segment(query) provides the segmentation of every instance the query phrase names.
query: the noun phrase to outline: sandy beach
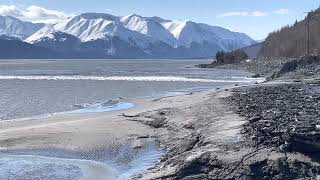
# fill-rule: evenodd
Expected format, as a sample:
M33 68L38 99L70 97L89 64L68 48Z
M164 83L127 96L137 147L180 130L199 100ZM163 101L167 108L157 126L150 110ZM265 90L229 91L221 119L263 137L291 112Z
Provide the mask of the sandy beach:
M116 149L120 146L125 145L137 152L147 146L151 143L155 143L157 139L170 135L168 128L161 128L148 124L149 120L148 118L136 120L137 114L150 113L154 114L157 110L168 109L166 110L174 109L175 111L169 116L174 117L174 122L186 125L194 118L191 116L186 116L191 107L199 106L209 99L214 92L209 91L205 92L200 92L171 97L165 97L156 99L152 98L147 98L134 100L135 107L131 109L126 110L102 113L93 113L71 114L58 115L3 121L0 122L0 142L2 151L11 154L19 153L25 155L29 153L33 155L40 155L36 152L54 151L83 154L90 154L85 156L101 158L101 150L107 152ZM95 176L101 176L101 174L92 173L89 179ZM109 172L108 178L113 179L117 175L111 176ZM155 119L159 118L156 115ZM186 133L182 130L181 133Z
M90 150L115 143L127 142L131 140L146 136L151 137L157 133L155 129L140 122L132 121L121 114L130 115L138 114L144 112L149 112L165 108L180 108L182 109L202 102L208 99L208 95L211 92L202 92L188 95L182 95L174 97L167 97L156 99L148 98L137 100L135 100L136 107L126 110L102 113L89 113L73 114L57 115L13 120L1 121L0 124L0 133L1 149L4 150L33 148L49 148L47 147L63 148L70 150L78 149L79 150Z

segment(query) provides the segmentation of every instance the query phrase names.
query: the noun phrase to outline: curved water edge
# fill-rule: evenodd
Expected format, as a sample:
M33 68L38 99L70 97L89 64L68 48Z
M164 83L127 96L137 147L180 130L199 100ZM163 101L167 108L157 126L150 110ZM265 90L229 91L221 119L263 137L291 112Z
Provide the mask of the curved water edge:
M26 121L35 119L39 118L56 116L61 115L79 114L92 113L101 113L106 112L119 111L133 108L135 105L134 103L126 102L119 102L114 104L106 105L105 102L100 102L102 103L88 103L81 105L73 105L78 109L67 111L59 112L43 114L35 116L28 117L22 118L11 119L5 120L1 120L1 122L20 121Z
M98 180L125 180L130 179L150 168L154 166L163 153L158 149L154 143L151 143L140 149L134 149L129 145L121 145L113 150L96 150L96 152L86 152L68 151L60 149L40 149L18 150L0 153L0 179L39 179L54 180L58 179L79 180L89 180L93 179Z
M88 160L72 159L67 159L48 157L32 155L6 155L2 154L0 157L0 179L42 179L51 180L58 179L81 180L89 180L93 179L100 180L116 179L116 176L113 170L105 164L93 161Z

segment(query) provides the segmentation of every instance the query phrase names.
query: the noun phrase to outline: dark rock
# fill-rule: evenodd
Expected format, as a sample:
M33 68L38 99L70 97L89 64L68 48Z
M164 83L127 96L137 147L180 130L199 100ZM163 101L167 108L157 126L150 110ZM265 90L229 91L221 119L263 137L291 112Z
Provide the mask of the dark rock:
M251 76L251 78L258 78L263 77L259 74L254 74L256 75Z
M256 144L271 147L281 147L282 151L287 151L291 150L304 153L312 153L320 151L320 130L316 127L320 122L320 107L317 105L320 97L320 91L311 91L309 89L320 88L320 85L310 84L298 84L291 84L273 85L253 87L243 88L240 89L230 97L225 99L234 107L239 114L248 118L248 123L245 124L242 132Z
M282 74L296 70L296 69L298 66L298 62L296 61L293 61L285 63L279 72L279 74Z
M250 123L254 123L260 120L261 120L262 117L260 116L255 116L257 117L253 117L249 119L249 121Z
M149 121L147 121L146 124L155 128L160 128L165 124L166 120L166 118L164 117L158 117L153 120Z

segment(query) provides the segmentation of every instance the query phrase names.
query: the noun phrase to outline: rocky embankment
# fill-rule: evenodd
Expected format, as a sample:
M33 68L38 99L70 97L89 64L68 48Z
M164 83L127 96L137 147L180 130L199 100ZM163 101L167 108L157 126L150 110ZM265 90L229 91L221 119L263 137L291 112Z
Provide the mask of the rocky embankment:
M266 179L272 178L289 179L303 178L310 179L319 178L320 168L319 160L320 144L320 81L314 81L306 83L274 84L261 85L256 87L239 88L234 90L234 94L226 99L229 104L233 107L238 114L247 119L247 121L242 128L242 133L246 138L247 142L258 149L257 154L262 150L270 150L282 157L271 161L267 159L261 162L254 173L254 177L260 176Z
M156 167L150 169L148 173L138 177L138 179L300 179L316 179L320 171L320 165L318 159L318 153L320 149L320 128L320 110L318 104L320 97L320 81L308 82L310 83L278 84L264 84L248 87L241 87L231 90L223 90L205 95L190 95L190 98L206 98L203 102L190 106L160 109L127 117L153 127L158 133L157 139L160 145L166 152ZM174 100L165 98L161 100L170 103Z
M320 88L318 59L306 59L289 59L278 61L262 62L258 60L245 62L236 69L249 70L258 74L269 76L269 83L246 87L238 87L231 90L223 90L210 94L208 99L199 104L171 109L161 109L157 111L144 113L136 115L134 119L151 126L163 133L157 138L160 144L167 152L155 168L151 169L148 173L136 178L147 179L319 179L320 169ZM232 68L230 64L227 68Z
M299 58L295 59L292 59L281 66L281 68L278 72L274 73L270 76L269 75L269 80L279 79L282 80L292 80L315 79L319 79L320 77L320 57L318 56L306 56L304 57Z
M246 135L255 145L270 147L277 147L283 151L296 151L306 153L320 152L320 80L307 83L281 84L264 85L256 87L250 87L234 89L235 94L225 99L234 107L236 112L242 116L248 119L247 123L243 126L242 133Z
M241 70L253 73L259 76L267 77L272 75L273 74L278 72L281 70L282 66L288 62L292 61L295 59L283 58L254 58L236 63L230 64L221 64L217 63L207 64L202 64L196 65L196 67L203 68L211 68L228 69L232 69Z
M305 56L298 58L256 58L250 59L236 63L230 64L221 64L217 63L196 65L197 67L202 68L215 68L230 69L234 69L241 70L249 72L254 73L257 78L261 76L266 77L270 80L277 80L275 79L284 80L293 80L309 78L320 78L320 56Z

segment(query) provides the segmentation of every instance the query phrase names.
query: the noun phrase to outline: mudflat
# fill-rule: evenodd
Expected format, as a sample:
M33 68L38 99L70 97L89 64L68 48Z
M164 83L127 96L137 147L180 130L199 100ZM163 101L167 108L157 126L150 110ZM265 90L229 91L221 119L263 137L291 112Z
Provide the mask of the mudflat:
M80 158L92 160L107 158L115 154L116 149L120 149L125 146L130 149L131 157L125 160L125 156L121 161L130 161L139 151L143 151L151 144L157 144L159 151L166 151L166 143L172 140L173 137L183 137L191 132L189 127L191 122L196 120L197 115L192 115L194 111L194 107L205 107L204 103L216 96L216 92L206 91L177 96L167 97L155 99L151 98L140 99L135 101L136 107L126 110L102 113L70 114L21 119L4 121L0 121L0 137L1 151L7 155L32 155L47 156L57 158L79 158L73 154L81 154ZM173 134L171 127L177 131L176 127L181 129L178 134ZM177 124L171 126L166 124L171 123ZM116 171L114 176L107 176L117 178ZM235 133L230 131L230 136ZM211 114L204 111L203 114Z

